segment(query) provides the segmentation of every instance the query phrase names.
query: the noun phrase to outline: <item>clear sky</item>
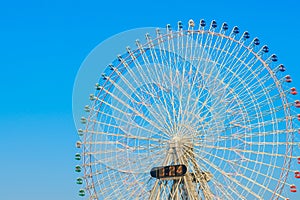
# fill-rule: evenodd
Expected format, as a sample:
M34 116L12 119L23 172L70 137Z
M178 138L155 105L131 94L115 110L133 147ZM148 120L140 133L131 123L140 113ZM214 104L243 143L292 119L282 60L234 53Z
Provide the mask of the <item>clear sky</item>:
M165 1L161 0L143 1L82 1L74 0L60 1L56 0L46 1L16 1L2 1L0 5L0 113L1 141L0 150L1 154L0 169L0 199L7 200L23 199L34 200L57 200L80 199L77 194L78 190L75 180L77 176L74 171L75 162L74 157L76 151L74 143L78 139L73 121L72 110L72 90L77 71L84 59L95 46L110 36L129 29L141 27L163 27L169 23L175 26L179 20L185 23L191 18L197 21L203 18L207 21L214 19L221 24L224 20L231 26L238 25L241 30L248 30L252 36L258 36L262 43L268 44L271 52L277 54L280 62L285 64L289 73L294 80L293 85L300 89L300 66L299 62L300 32L300 2L296 0L274 0L270 1L254 0L226 0Z

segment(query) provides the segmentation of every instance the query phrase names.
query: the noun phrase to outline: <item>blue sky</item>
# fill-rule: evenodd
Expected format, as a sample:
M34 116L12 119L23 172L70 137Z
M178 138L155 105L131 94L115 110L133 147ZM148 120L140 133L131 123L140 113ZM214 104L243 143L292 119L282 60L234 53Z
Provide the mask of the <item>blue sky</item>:
M226 21L231 26L238 25L241 30L248 30L252 36L258 36L262 43L268 44L271 52L277 54L281 63L285 64L294 81L293 85L300 89L300 67L299 63L300 31L300 4L298 0L248 1L233 0L197 1L110 1L53 1L18 1L2 2L0 6L0 88L1 92L0 109L1 144L0 149L1 154L0 177L1 199L9 200L22 199L39 200L53 200L79 199L77 194L78 188L75 183L76 175L74 171L75 162L74 157L76 151L74 143L78 139L72 115L72 90L77 71L85 58L94 47L110 36L129 29L143 27L163 27L169 23L175 26L179 20L185 23L191 18L197 21L203 18L209 21L213 19L220 23Z

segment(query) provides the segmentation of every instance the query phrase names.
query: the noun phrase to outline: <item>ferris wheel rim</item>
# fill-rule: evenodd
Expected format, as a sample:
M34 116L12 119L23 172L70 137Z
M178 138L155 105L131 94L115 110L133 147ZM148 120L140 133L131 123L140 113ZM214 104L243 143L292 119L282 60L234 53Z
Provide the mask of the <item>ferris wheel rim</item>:
M286 105L288 101L283 89L279 83L279 80L274 73L267 63L254 51L247 46L237 40L233 38L231 38L232 40L242 46L253 54L264 66L268 71L274 81L275 82L280 95L280 99L281 99L283 105ZM292 151L293 145L292 145L288 142L286 144L286 152L290 151L289 152L284 158L284 165L287 165L287 168L290 168L290 166L292 155ZM283 178L284 182L280 187L278 183L272 198L274 196L279 187L279 191L278 193L281 194L282 190L283 190L284 184L287 178L288 170L282 170L280 175L280 179L281 179ZM223 38L230 40L230 37L223 34L213 32L209 31L206 31L207 34L216 35ZM292 130L293 128L292 118L286 118L286 127L292 126L290 128L286 128L286 130ZM291 115L290 111L290 107L284 107L284 112L286 116L290 116ZM174 34L179 33L179 31L176 32L168 33L161 37L167 37ZM192 30L189 30L185 31L187 34L193 32L193 33L197 33L197 31ZM92 151L92 149L89 150L84 148L84 154L84 155L88 155L89 154L85 154L86 151L87 153ZM86 131L88 131L88 125L90 121L90 118L87 119L88 122L86 126ZM91 196L95 194L97 199L97 192L98 191L94 190L94 194L92 191ZM150 42L148 43L143 44L143 48L150 44ZM86 137L88 136L84 134L84 141L88 141ZM88 159L86 160L85 156L84 157L84 163L89 162ZM92 165L87 166L90 168L92 174ZM114 169L120 172L126 172L121 170L120 170ZM120 62L119 65L120 66L125 63ZM291 137L291 143L293 143L293 137ZM90 174L85 172L85 176L87 176ZM156 37L155 39L156 41L160 38ZM101 102L99 108L97 109L100 109L101 105L103 102ZM289 134L286 134L286 138L287 137L289 137ZM140 49L139 48L134 51L139 51ZM96 102L95 100L94 105L92 106L95 106ZM206 33L205 32L204 30L202 34ZM290 140L287 138L287 142L288 141ZM130 54L127 56L130 57ZM99 115L99 112L96 114ZM99 97L100 93L98 93ZM92 148L91 146L90 144L90 148ZM249 184L250 182L246 183ZM112 76L112 74L109 75ZM105 94L108 95L108 93ZM199 29L198 32L200 31ZM113 86L112 84L111 87Z

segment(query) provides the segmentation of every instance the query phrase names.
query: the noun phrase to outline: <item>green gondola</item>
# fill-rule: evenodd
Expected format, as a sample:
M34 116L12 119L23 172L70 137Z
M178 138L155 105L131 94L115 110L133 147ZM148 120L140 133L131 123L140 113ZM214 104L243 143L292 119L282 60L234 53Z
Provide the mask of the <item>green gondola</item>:
M79 192L79 196L85 196L85 190L84 189L80 189Z
M76 179L76 184L80 184L79 185L83 184L83 179L79 177L79 178Z
M76 153L75 156L75 160L81 160L81 156L80 153Z
M76 164L75 171L77 172L81 172L81 166L77 165Z

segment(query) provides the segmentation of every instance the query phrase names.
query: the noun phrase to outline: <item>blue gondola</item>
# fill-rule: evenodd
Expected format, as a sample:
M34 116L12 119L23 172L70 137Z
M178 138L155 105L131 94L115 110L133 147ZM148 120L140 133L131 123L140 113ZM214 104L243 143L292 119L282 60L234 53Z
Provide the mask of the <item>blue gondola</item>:
M200 25L201 27L205 27L206 25L206 24L205 20L201 19L203 20L200 20Z
M182 29L183 27L183 25L181 21L179 21L178 24L178 29Z
M101 73L103 74L101 75L103 80L107 80L107 75L105 73Z
M259 45L260 43L259 39L257 38L255 38L253 42L254 42L254 45Z
M171 31L171 25L169 24L168 23L166 27L168 31Z
M274 62L278 61L278 57L274 54L271 56L271 60Z
M244 32L243 36L245 39L249 39L250 37L250 36L249 32L245 31L247 32Z
M279 71L284 72L286 69L283 64L280 64L278 68L279 68Z
M222 28L224 31L228 30L229 26L228 28L228 24L224 22L222 26Z
M239 32L239 29L236 25L233 29L233 33L236 34L240 33Z
M117 55L118 60L121 62L122 60L122 56L121 55Z
M216 28L217 27L217 23L214 19L211 24L212 29L213 28Z
M114 70L116 68L112 65L114 64L109 64L109 66L110 70Z
M264 53L268 53L269 51L269 50L268 46L264 45L266 46L263 46L262 50Z

